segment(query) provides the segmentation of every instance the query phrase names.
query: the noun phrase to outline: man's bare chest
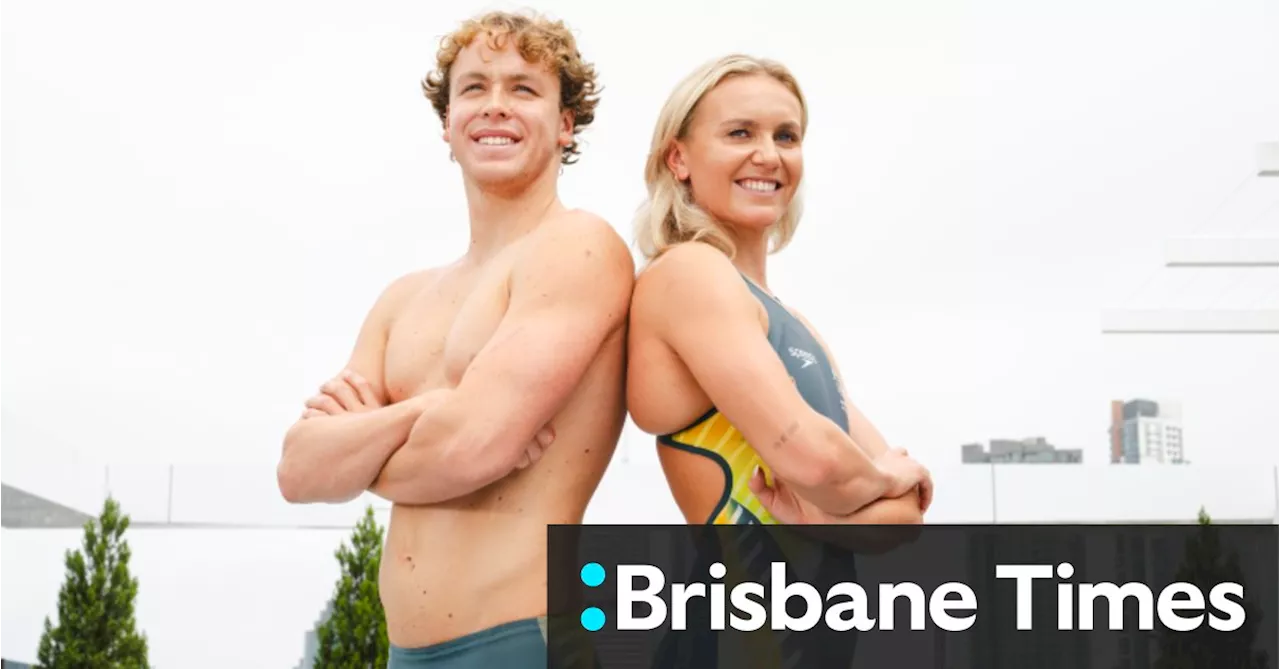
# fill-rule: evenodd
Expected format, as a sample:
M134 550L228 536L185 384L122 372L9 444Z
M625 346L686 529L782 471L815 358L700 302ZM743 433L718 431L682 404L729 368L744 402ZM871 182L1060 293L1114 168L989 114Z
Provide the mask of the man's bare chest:
M389 398L396 402L431 389L457 386L472 361L493 336L507 309L509 268L500 266L492 266L483 269L464 271L446 271L427 283L404 303L389 328L384 365L384 377Z

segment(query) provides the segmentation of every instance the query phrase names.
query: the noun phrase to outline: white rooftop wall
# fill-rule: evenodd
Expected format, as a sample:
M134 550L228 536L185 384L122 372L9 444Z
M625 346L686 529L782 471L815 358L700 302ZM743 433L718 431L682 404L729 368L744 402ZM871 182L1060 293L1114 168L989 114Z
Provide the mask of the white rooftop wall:
M301 657L305 632L311 629L339 574L333 552L349 533L343 529L286 529L285 524L350 526L368 503L374 503L380 523L387 523L386 505L374 497L343 505L290 506L279 498L270 468L176 466L171 522L229 524L237 528L137 527L127 535L134 553L134 573L139 579L138 623L150 639L152 660L156 669L197 669L236 666L291 669ZM938 496L927 520L932 523L1125 523L1192 522L1202 504L1217 521L1276 521L1275 467L1227 466L954 465L934 468ZM4 595L1 643L7 658L34 660L44 617L53 613L63 574L63 552L80 544L80 530L3 530ZM681 522L654 458L616 459L586 515L587 524L652 524ZM168 467L112 467L110 479L115 496L135 521L162 522L167 514ZM70 467L60 483L48 482L42 487L67 491L52 498L94 512L101 506L103 469ZM6 472L6 484L25 486Z

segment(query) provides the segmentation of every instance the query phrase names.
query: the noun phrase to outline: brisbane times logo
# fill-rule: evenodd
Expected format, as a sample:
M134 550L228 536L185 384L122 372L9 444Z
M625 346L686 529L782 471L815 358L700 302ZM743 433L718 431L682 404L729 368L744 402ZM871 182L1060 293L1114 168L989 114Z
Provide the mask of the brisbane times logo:
M720 563L710 564L706 582L670 582L660 568L645 564L618 564L613 571L616 600L612 629L620 631L652 631L668 624L672 630L686 630L689 622L688 608L693 605L709 610L709 617L698 617L712 631L735 630L749 633L768 626L771 630L808 631L822 624L833 631L910 629L923 631L929 623L949 633L970 629L977 619L979 604L973 589L961 582L946 582L929 592L911 581L875 585L879 606L873 606L865 586L851 582L839 582L823 590L802 581L788 581L786 563L773 562L766 582L747 581L725 584L726 567ZM1075 567L1065 562L1056 565L1012 564L995 566L995 578L1015 583L1014 601L1000 604L1015 607L1017 630L1032 629L1033 581L1056 581L1056 625L1058 630L1128 629L1153 630L1156 619L1168 631L1189 632L1205 626L1224 633L1237 630L1245 623L1244 587L1235 582L1216 583L1207 593L1192 583L1174 582L1157 591L1145 583L1070 583ZM586 631L597 632L609 624L609 615L598 606L584 608L579 620ZM580 579L587 588L600 588L609 580L604 566L592 561L581 568ZM908 600L907 621L899 621L898 599ZM789 603L798 598L804 604L797 615Z

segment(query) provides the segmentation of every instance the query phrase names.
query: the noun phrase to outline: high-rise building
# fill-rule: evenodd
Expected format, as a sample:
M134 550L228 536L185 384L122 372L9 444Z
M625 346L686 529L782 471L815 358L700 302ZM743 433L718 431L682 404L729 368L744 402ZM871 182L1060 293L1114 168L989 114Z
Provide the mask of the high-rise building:
M980 463L987 464L1010 463L1077 464L1082 463L1082 449L1057 449L1043 437L1034 437L1021 440L996 439L990 440L990 451L985 450L982 444L967 444L962 446L962 464Z
M1186 462L1182 432L1180 408L1175 404L1167 402L1160 403L1146 399L1135 399L1130 401L1114 400L1111 405L1111 462L1129 464L1182 464Z

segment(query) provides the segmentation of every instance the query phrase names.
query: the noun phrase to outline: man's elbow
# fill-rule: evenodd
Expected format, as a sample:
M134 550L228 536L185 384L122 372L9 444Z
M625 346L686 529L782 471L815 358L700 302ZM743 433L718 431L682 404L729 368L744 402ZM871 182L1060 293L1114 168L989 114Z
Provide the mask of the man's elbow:
M305 476L300 470L300 464L295 456L299 446L300 432L305 431L304 421L299 420L289 429L284 437L281 457L276 470L278 489L285 500L290 503L295 504L308 502L305 489Z
M483 487L501 478L515 468L518 460L510 454L511 449L499 440L483 439L478 435L456 434L436 446L439 450L438 466L440 471L431 476L450 497L465 494Z
M303 479L291 459L286 456L281 459L277 467L277 482L278 488L285 501L291 504L301 504L313 501L307 497Z
M345 503L358 497L361 491L343 491L338 489L338 481L332 478L317 479L327 475L319 471L308 471L302 463L286 454L277 466L277 486L284 500L291 504L340 503Z
M525 450L522 446L498 442L472 444L469 449L460 450L456 462L456 469L460 484L469 489L478 489L501 479L515 470Z

